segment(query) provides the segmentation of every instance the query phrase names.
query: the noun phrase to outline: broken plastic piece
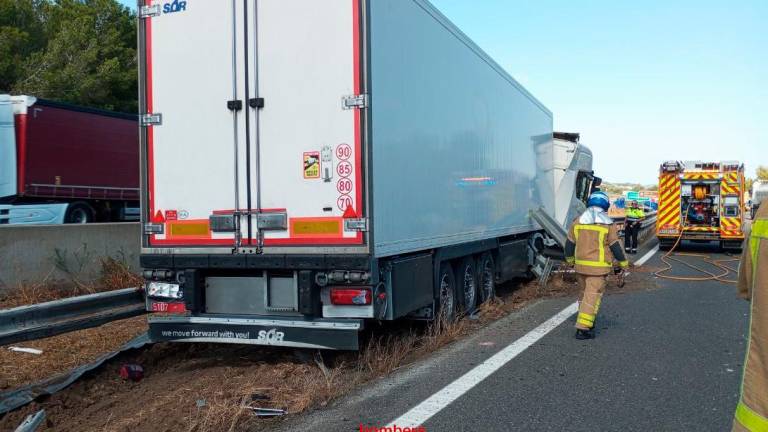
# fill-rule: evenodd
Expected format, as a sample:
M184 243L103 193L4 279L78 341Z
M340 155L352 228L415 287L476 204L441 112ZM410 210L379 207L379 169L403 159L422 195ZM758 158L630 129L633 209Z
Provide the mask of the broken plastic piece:
M282 409L263 408L255 407L250 407L250 406L246 407L252 410L256 416L261 417L270 417L281 416L286 414L286 410Z
M18 352L22 352L26 353L39 355L43 353L43 351L38 349L33 348L19 347L12 346L12 347L7 348L11 351Z

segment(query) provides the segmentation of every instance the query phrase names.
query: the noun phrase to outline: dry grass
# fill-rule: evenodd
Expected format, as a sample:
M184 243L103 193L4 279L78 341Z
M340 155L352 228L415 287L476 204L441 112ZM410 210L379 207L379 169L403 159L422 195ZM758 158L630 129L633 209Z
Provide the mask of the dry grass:
M142 317L135 317L125 320L117 321L98 327L37 340L22 342L14 345L43 350L42 354L38 355L9 351L6 346L0 347L0 392L42 380L90 362L102 355L116 350L125 343L147 330L146 319Z
M196 432L219 431L262 431L274 429L280 420L257 418L249 407L285 409L291 415L323 407L354 389L390 374L429 355L463 336L520 308L535 298L570 295L579 291L571 275L563 274L543 289L535 283L509 284L499 288L499 297L481 306L476 316L453 323L440 322L432 324L408 322L391 323L367 332L359 352L332 352L215 344L160 344L122 356L106 365L92 378L83 380L39 404L32 404L0 419L0 430L17 425L24 416L45 407L51 423L44 429L64 432L86 430L125 431L137 430L158 431L174 430ZM140 363L145 369L145 379L137 383L123 381L116 375L122 362Z
M411 363L458 339L470 329L467 319L452 323L440 322L424 326L418 329L410 328L393 334L388 332L372 336L358 353L328 353L316 352L313 356L307 355L299 362L282 362L270 365L269 378L256 372L246 386L239 382L237 391L222 398L215 398L206 402L205 406L190 414L188 432L256 430L270 429L271 420L256 418L248 407L255 404L261 407L285 409L289 413L295 414L326 405L342 395L363 384L388 375L399 368ZM261 394L269 396L265 400L253 401L253 394Z
M7 308L38 303L87 294L139 286L144 282L141 276L133 272L131 268L121 260L110 257L100 259L101 265L99 278L92 282L82 282L78 277L71 277L69 281L58 281L52 282L46 278L37 283L27 283L21 284L10 290L0 293L0 308Z

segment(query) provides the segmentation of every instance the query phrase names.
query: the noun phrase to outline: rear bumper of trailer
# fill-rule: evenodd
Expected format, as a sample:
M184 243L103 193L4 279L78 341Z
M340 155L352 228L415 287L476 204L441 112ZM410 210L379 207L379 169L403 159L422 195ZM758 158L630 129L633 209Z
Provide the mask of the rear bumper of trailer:
M285 319L276 317L242 318L225 317L149 316L149 338L154 342L195 342L228 343L320 349L347 350L357 350L359 333L363 328L363 321L354 319L322 320Z

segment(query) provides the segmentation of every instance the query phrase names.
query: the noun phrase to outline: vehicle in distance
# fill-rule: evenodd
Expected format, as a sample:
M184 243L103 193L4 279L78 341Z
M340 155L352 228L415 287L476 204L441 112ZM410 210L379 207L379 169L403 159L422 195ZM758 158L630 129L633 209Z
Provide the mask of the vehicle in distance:
M139 220L139 153L137 116L65 104L27 96L0 95L0 224L47 224L132 221Z
M710 162L692 161L686 162L668 161L661 164L659 180L659 207L657 219L656 234L662 248L671 248L679 239L700 242L717 242L725 249L740 249L744 238L743 224L744 220L744 165L736 161Z
M751 201L751 218L754 218L755 215L762 202L766 201L768 198L768 182L759 180L754 181L752 186Z

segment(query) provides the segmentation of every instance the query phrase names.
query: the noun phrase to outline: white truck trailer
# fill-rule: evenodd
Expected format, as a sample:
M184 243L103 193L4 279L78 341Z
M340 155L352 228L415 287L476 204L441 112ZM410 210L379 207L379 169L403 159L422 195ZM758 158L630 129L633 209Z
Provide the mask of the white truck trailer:
M441 315L451 318L493 296L495 283L528 274L537 255L535 237L541 238L541 228L530 219L529 211L543 207L554 217L553 137L551 112L518 83L426 0L229 0L139 4L143 241L141 260L145 275L151 339L156 341L221 342L357 350L359 333L367 322L409 318L432 319Z

